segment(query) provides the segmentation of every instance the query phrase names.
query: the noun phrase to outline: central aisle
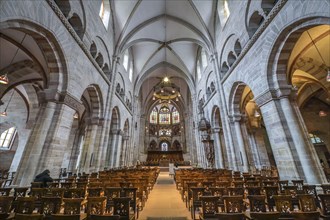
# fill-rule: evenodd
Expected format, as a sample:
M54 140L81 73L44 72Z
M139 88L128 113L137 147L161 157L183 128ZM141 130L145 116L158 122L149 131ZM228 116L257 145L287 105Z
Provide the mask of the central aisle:
M160 172L156 183L153 189L149 195L149 197L144 208L140 213L139 220L145 220L149 217L186 217L187 219L191 219L190 213L186 207L184 202L181 199L180 193L176 190L176 186L173 178L169 176L169 172Z

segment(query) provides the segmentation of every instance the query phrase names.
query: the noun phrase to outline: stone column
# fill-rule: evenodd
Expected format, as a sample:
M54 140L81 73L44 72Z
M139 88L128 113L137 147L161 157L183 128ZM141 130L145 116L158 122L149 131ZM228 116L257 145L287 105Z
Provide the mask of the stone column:
M14 182L15 185L26 186L32 182L36 174L46 169L50 169L52 177L57 178L63 161L63 154L67 145L75 111L75 110L62 103L48 102L45 101L40 108L38 116L24 151Z
M87 131L85 135L85 140L83 150L83 154L84 158L86 158L84 162L85 162L83 166L79 168L81 169L80 170L85 172L88 173L92 171L91 168L93 164L93 162L97 156L96 152L95 151L95 145L96 137L98 130L98 119L87 119L88 122L86 123L88 124Z
M212 129L213 137L214 141L215 157L215 164L216 168L224 168L224 161L222 145L220 135L221 129L220 127L216 127Z
M231 117L231 122L235 131L237 144L238 145L237 147L239 151L239 153L237 156L239 157L239 161L241 161L240 166L242 172L248 172L248 168L249 166L245 148L245 145L241 129L241 124L242 116L238 114L236 114Z
M230 120L228 114L227 104L226 102L225 95L222 84L221 83L221 78L219 65L218 60L218 55L219 54L215 53L211 55L210 63L211 62L212 62L214 71L215 71L216 81L216 89L219 93L220 101L221 108L220 106L220 113L222 120L221 119L222 125L222 127L224 131L224 139L227 157L228 159L228 168L233 170L237 170L237 166L235 158L235 152L233 139L230 127Z
M299 123L297 116L289 100L290 91L277 89L279 90L272 90L257 97L256 101L261 110L274 156L275 157L276 163L281 179L303 179L310 184L317 184L327 182L318 161L314 156L308 139L304 137L304 133L302 128L304 125Z

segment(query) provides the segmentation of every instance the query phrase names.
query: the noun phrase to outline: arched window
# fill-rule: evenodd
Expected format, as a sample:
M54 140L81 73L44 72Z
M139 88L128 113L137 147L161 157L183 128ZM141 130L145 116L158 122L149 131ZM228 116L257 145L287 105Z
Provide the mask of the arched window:
M129 79L132 83L133 75L133 61L131 60L129 68Z
M224 27L228 18L229 18L230 14L229 6L228 4L228 0L220 0L218 4L218 13L220 20L221 26Z
M168 143L166 142L162 142L161 145L161 150L163 151L167 151L168 149Z
M159 124L169 124L171 123L170 116L170 110L166 107L162 107L159 112Z
M157 124L157 120L158 112L157 108L155 107L152 111L150 115L150 123L155 124Z
M129 57L128 50L126 50L126 51L123 58L123 65L126 71L128 70Z
M197 75L197 79L200 80L201 78L201 69L200 60L197 61L196 71Z
M172 123L175 124L180 123L180 117L179 113L175 107L173 107L172 114Z
M106 1L107 0L102 0L101 4L100 9L99 15L102 20L103 23L106 29L108 29L108 27L110 16L110 4L108 0Z
M14 141L17 131L15 127L12 127L8 129L3 132L0 137L0 149L10 149Z
M207 56L205 51L204 48L201 52L201 60L203 69L205 69L205 68L208 64L207 60Z

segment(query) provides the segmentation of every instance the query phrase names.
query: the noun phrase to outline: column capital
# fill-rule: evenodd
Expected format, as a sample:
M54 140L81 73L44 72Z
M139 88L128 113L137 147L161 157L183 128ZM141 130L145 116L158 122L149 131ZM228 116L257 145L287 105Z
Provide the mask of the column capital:
M240 122L244 116L241 114L231 114L233 115L228 115L229 122L232 123L236 122Z
M290 96L292 92L292 87L291 85L287 85L287 86L275 89L270 89L259 95L254 98L255 101L258 106L260 107L275 99L277 99L286 98Z

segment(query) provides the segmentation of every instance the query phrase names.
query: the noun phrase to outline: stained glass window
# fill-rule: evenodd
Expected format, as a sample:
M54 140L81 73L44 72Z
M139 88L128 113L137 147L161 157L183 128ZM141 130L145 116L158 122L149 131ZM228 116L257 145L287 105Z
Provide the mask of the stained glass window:
M164 142L162 143L161 144L161 150L163 151L167 151L168 149L168 143Z
M170 112L168 108L166 107L162 107L159 112L159 124L170 124Z
M158 111L156 107L152 110L152 111L150 115L150 123L157 124L157 119Z
M172 123L175 124L180 123L180 117L179 113L175 107L174 107L172 111Z

